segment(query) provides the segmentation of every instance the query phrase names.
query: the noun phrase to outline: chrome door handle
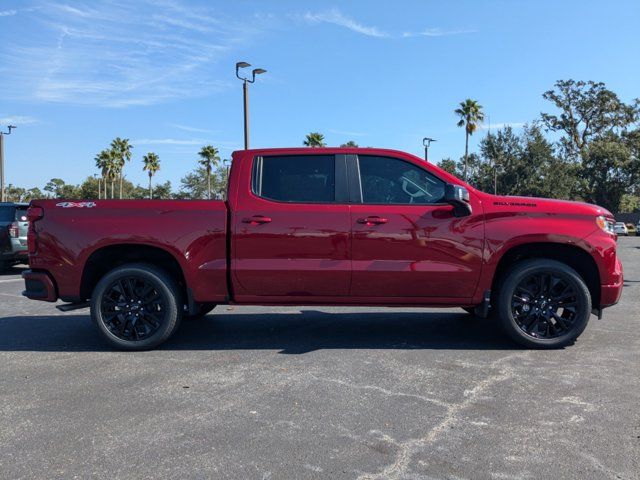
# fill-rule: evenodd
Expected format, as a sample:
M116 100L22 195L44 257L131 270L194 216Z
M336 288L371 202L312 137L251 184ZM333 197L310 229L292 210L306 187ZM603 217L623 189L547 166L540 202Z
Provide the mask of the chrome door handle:
M370 216L363 218L359 218L357 221L358 223L368 225L375 225L384 224L388 223L388 219L377 216Z
M260 215L253 215L255 216L244 218L243 217L242 222L247 224L256 225L269 223L273 220L269 217L268 217Z

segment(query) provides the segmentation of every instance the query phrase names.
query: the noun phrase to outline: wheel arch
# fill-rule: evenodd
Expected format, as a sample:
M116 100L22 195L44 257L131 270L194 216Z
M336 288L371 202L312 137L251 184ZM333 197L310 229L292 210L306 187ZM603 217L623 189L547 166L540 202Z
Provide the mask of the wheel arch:
M596 262L588 252L578 246L551 242L534 242L520 244L512 247L503 253L498 262L492 279L491 288L492 293L497 291L498 284L510 267L523 260L528 259L541 258L555 260L570 266L583 278L589 290L594 308L600 305L600 275Z
M183 269L178 259L170 252L160 247L143 244L127 243L112 244L98 248L90 254L84 264L80 286L80 298L85 299L90 297L98 281L107 273L117 267L130 263L148 263L160 268L175 278L183 294L185 299L189 298L189 291Z

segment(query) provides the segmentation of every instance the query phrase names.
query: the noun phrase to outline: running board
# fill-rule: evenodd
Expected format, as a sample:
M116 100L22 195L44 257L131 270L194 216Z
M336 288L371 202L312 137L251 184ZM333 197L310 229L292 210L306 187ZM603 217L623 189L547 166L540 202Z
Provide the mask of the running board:
M69 311L87 308L90 306L90 302L81 302L79 303L70 303L59 305L56 306L57 309L63 312L67 312Z

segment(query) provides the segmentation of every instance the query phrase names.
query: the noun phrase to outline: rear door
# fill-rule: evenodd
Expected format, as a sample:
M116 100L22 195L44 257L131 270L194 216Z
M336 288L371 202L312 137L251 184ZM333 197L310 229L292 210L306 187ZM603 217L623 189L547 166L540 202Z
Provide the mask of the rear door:
M235 296L239 301L268 301L268 297L280 297L273 300L295 302L307 298L348 295L351 275L350 252L351 228L347 192L345 155L305 154L301 155L279 155L254 158L250 166L250 185L245 181L238 192L236 209L232 212L233 232L232 254ZM240 177L247 180L249 171Z
M351 294L357 297L408 297L443 298L467 298L472 296L480 274L484 229L479 207L472 216L458 218L453 215L453 207L443 202L445 182L429 171L422 163L394 157L361 155L353 156L350 167L351 190L357 192L351 210L353 276Z

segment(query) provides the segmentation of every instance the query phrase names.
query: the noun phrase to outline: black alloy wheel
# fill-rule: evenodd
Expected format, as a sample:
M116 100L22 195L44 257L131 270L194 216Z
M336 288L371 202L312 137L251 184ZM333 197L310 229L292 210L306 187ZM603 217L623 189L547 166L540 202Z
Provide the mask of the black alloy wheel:
M167 311L167 300L165 295L155 287L153 283L144 277L133 275L127 275L119 278L110 284L103 295L100 307L103 321L113 335L123 340L130 341L137 341L151 337L159 328Z
M180 319L180 296L178 287L174 279L161 269L148 264L127 264L110 271L97 283L91 298L91 315L100 332L111 345L121 350L142 350L154 348L168 339L178 327Z
M512 296L511 308L514 319L524 333L534 338L551 339L564 335L571 330L576 319L578 306L578 296L574 283L556 272L536 272L522 279L516 287Z
M563 263L547 259L530 259L519 262L507 272L498 288L496 303L497 314L505 332L513 339L523 345L536 348L559 348L573 343L586 327L591 313L591 296L585 281L574 269Z

